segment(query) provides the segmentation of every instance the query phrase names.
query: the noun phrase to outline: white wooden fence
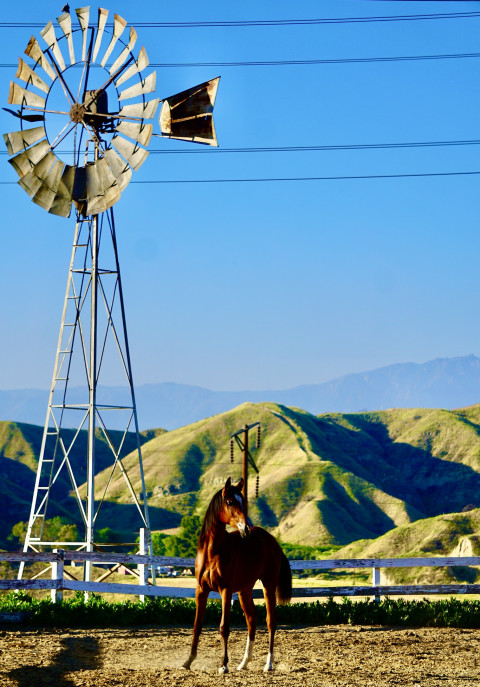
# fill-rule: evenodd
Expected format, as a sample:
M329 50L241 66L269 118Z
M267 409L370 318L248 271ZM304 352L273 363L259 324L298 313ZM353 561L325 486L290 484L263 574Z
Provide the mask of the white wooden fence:
M64 590L87 592L138 595L142 601L147 596L162 596L186 598L194 598L196 591L192 588L153 585L148 582L150 566L172 566L184 568L194 568L194 559L131 554L92 553L60 550L48 553L0 553L0 562L19 563L23 561L27 563L40 562L47 565L46 571L51 571L51 578L20 579L0 579L0 590L50 590L52 601L60 600ZM480 584L412 585L380 585L380 570L386 568L413 567L441 567L480 566L480 557L425 557L420 558L352 559L290 561L291 571L319 571L337 569L372 570L372 585L294 587L292 599L337 596L372 596L377 600L382 596L473 594L480 594ZM65 565L73 561L80 563L89 561L96 565L125 566L139 579L137 584L104 582L108 572L96 581L87 582L76 579L70 572L65 570ZM263 598L262 589L254 589L254 598ZM212 598L219 598L219 594L211 594Z

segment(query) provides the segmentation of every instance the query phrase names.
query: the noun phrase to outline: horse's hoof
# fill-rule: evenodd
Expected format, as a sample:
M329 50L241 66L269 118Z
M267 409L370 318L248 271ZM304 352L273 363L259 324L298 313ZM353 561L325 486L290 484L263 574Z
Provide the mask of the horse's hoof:
M228 670L228 666L221 666L218 670L218 672L220 675L225 674L229 672Z
M248 666L248 662L243 662L243 661L238 665L237 669L238 671L247 670Z
M273 671L273 665L271 664L266 664L263 670L263 672L269 672Z

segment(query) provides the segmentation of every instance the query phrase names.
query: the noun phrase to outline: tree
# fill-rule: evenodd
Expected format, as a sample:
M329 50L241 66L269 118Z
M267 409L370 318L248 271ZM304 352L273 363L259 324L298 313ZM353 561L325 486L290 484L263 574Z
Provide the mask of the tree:
M69 521L66 517L56 516L53 518L45 521L43 531L43 539L49 541L78 541L79 535L77 526ZM9 537L9 541L15 541L19 544L24 544L28 527L28 523L22 521L14 525L12 529L12 533Z

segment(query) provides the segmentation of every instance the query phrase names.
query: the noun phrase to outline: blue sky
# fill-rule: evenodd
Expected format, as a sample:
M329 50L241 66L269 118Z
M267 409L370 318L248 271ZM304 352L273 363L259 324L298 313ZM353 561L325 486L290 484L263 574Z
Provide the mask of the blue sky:
M272 389L319 382L341 375L405 361L421 362L438 357L479 354L479 175L404 178L192 184L130 184L115 208L135 384L171 381L221 389ZM157 95L160 99L220 74L215 119L220 148L315 146L479 140L479 58L277 66L157 68ZM139 46L145 44L151 63L273 61L480 53L480 17L459 19L223 28L138 28ZM19 185L0 184L2 211L0 389L50 386L75 220L54 217L32 203ZM390 175L480 171L479 145L366 150L251 153L174 154L178 150L199 150L199 145L156 138L149 148L173 153L151 155L133 179L138 181ZM480 2L397 2L352 0L284 2L133 3L120 0L102 5L121 14L129 23L359 17L480 11ZM26 1L18 12L14 2L2 5L2 22L47 22L60 14L62 3ZM40 28L0 28L0 64L16 64L32 33L39 37ZM0 67L4 104L16 68ZM18 129L16 119L1 111L2 133ZM17 180L2 154L0 182ZM113 371L103 382L117 384Z

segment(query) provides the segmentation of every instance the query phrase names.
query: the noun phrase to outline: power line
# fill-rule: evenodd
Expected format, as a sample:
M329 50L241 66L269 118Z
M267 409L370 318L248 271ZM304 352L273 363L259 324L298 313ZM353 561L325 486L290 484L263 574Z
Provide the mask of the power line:
M149 66L153 68L165 68L206 67L210 68L274 66L304 66L336 64L351 64L374 63L433 60L476 58L480 57L480 53L456 53L452 54L424 55L354 58L312 59L304 60L262 60L248 61L214 62L164 63L153 63Z
M212 154L217 155L223 153L233 154L240 153L244 153L299 152L370 150L399 149L444 147L457 146L480 145L480 139L473 139L471 140L433 141L394 143L362 144L327 145L295 146L247 147L229 148L212 148L206 146L200 149L196 148L167 150L163 149L152 149L148 152L153 155L173 155L178 154L185 155ZM71 150L59 150L58 153L64 155L73 154ZM7 150L0 150L0 155L10 155Z
M156 149L150 150L150 154L208 154L231 153L258 153L281 152L303 152L326 151L357 150L371 150L396 149L424 147L433 147L475 145L480 144L480 139L475 139L471 140L445 141L391 143L365 144L327 145L299 146L246 147L232 148L215 148L207 147L200 149L176 150L164 150ZM6 150L3 154L7 154Z
M480 171L457 171L455 172L407 173L399 174L354 175L323 176L319 177L280 177L258 178L218 179L178 179L156 180L145 180L131 181L130 184L141 184L145 185L160 184L211 184L234 183L288 182L327 181L354 180L398 179L405 178L449 177L456 176L470 176L479 175ZM15 184L18 182L12 181L0 181L0 185L6 185Z
M313 177L287 177L256 178L222 179L168 180L147 180L131 181L130 184L184 184L237 183L281 182L318 181L361 180L388 179L411 178L434 177L466 176L479 175L480 171L457 171L459 172L416 173L394 174L362 175L348 175ZM16 183L14 182L1 182L4 183Z
M138 28L164 28L168 29L175 28L229 28L266 27L301 26L334 24L410 21L448 19L455 19L476 18L480 16L480 12L476 11L469 12L436 13L424 14L375 16L322 18L300 19L261 20L213 21L167 22L131 22L132 25ZM0 28L43 28L45 23L35 22L0 22Z
M302 66L325 65L341 64L386 63L391 62L460 59L476 58L480 57L480 53L454 53L450 54L417 55L395 56L388 56L357 58L329 58L298 60L265 60L218 62L196 62L162 63L150 63L150 68L179 68L206 67L211 68L244 67ZM18 65L11 63L1 63L0 68L16 69Z

